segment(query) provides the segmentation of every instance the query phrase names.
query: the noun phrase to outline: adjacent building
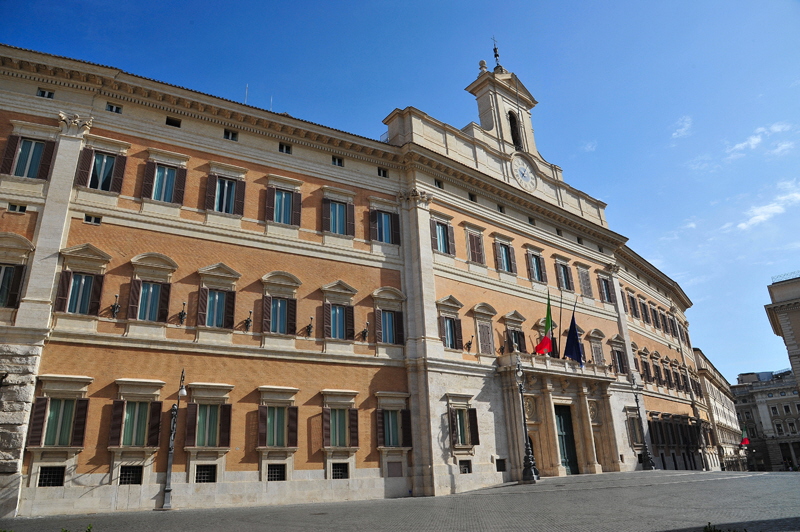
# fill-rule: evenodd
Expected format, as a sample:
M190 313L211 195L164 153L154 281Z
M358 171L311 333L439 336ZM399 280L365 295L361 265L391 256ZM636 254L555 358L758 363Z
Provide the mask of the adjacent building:
M791 368L795 376L800 374L800 270L773 277L772 284L768 286L771 302L765 308L774 333L782 338L786 346Z
M525 439L530 439L540 475L593 474L641 469L646 444L660 469L709 469L716 463L712 421L684 313L692 304L680 286L627 246L625 237L608 227L603 202L565 183L561 168L547 161L536 148L532 116L536 100L514 73L481 62L477 78L465 89L476 98L478 121L456 128L412 107L394 110L384 119L387 129L383 142L133 75L114 68L0 45L0 365L3 369L0 476L3 515L75 513L161 507L168 483L172 507L184 508L447 494L519 479ZM574 307L583 363L560 357ZM544 335L548 300L553 305L555 353L533 354Z

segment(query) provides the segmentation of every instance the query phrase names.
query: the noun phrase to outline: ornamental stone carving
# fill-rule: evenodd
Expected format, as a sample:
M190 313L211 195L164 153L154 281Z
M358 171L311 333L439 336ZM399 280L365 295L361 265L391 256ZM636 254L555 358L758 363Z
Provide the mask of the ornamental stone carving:
M524 403L525 407L525 412L526 416L529 421L535 419L536 413L536 406L534 397L525 397Z
M405 191L398 194L397 199L403 201L412 201L421 204L428 205L432 199L432 195L426 192L422 192L415 188L409 191Z
M91 115L88 119L82 118L76 114L69 116L60 111L59 113L60 126L62 134L72 136L81 137L91 129L93 121Z
M599 413L598 406L596 401L589 401L589 415L592 422L599 423L600 419Z

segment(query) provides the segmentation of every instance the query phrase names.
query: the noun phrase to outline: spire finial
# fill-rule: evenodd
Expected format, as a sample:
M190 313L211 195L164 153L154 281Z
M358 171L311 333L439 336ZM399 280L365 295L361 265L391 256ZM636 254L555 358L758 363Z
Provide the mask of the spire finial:
M499 52L497 47L497 43L495 38L493 35L492 39L494 46L493 50L496 63L496 66L500 66L499 57L500 57Z

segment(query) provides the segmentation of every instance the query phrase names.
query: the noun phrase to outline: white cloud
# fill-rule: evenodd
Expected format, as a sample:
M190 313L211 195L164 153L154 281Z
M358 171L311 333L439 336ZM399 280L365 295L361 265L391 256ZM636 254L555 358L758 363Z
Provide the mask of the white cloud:
M694 222L690 222L681 227L683 228L681 229L694 229L697 227L695 223Z
M672 138L678 138L688 136L691 134L692 120L691 116L686 115L681 117L680 117L676 123L677 128L672 134Z
M792 125L782 122L777 122L769 126L756 128L753 135L750 136L744 141L727 148L725 152L729 154L726 160L729 161L743 157L745 150L754 150L761 144L765 137L769 137L773 134L786 132L792 129ZM785 142L777 143L777 148L769 152L775 156L791 149L794 143L788 142L789 146L784 146Z
M753 149L759 145L762 141L761 133L765 133L764 128L760 128L755 131L760 134L749 136L748 139L731 147L726 150L729 153L746 149L747 148Z
M789 152L794 146L794 142L790 141L783 141L775 144L776 147L772 150L769 150L768 153L772 155L782 155Z
M590 141L583 144L580 149L587 152L593 152L596 150L597 146L597 141Z
M770 132L774 132L773 133L789 131L791 129L791 125L784 123L776 123L771 126L770 127Z
M746 213L748 219L744 222L737 224L738 229L745 230L767 221L777 215L784 213L788 207L800 203L800 186L796 181L778 183L778 188L787 192L777 196L770 202L764 205L754 206L749 209Z

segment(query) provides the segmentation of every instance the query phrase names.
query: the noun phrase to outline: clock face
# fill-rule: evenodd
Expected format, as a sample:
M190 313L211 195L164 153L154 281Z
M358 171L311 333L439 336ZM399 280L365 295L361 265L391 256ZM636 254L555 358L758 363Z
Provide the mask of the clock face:
M533 169L527 161L520 157L516 157L512 163L512 167L515 179L524 188L530 191L534 190L536 187L536 178Z

